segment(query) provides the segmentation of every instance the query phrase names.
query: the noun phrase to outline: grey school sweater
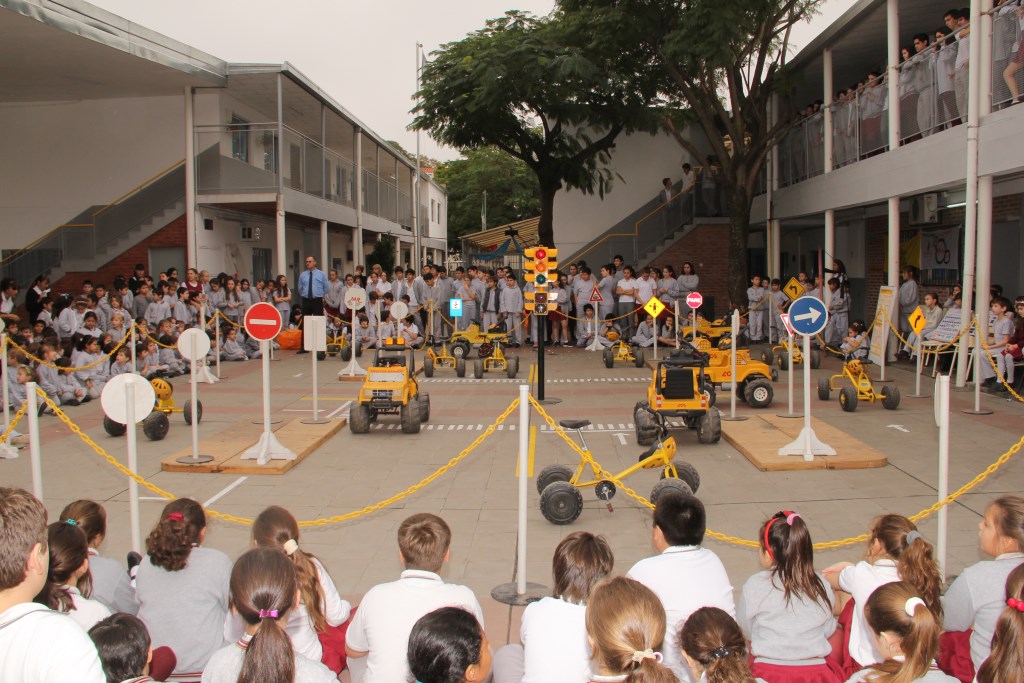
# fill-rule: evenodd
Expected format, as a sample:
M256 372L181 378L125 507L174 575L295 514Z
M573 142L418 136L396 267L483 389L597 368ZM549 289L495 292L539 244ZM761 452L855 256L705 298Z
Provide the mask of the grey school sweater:
M93 581L93 590L92 597L105 605L115 612L123 612L133 614L137 614L139 610L139 604L136 598L135 591L132 587L125 567L115 560L90 553L89 560L89 566Z
M176 673L202 672L212 654L225 645L223 628L228 609L228 594L232 562L224 553L214 549L195 547L190 553L187 566L179 571L169 572L152 564L148 555L139 566L136 581L136 591L140 606L138 614L148 628L154 648L166 645L173 649L177 657Z
M211 658L202 675L202 683L235 683L240 673L250 637L245 635L239 642L228 646L216 652ZM301 655L295 653L295 683L334 683L337 679L331 670L319 662L315 662Z
M830 605L826 606L803 596L791 595L788 605L780 582L772 580L770 572L766 569L751 576L743 586L736 609L736 620L751 643L753 656L788 663L800 663L823 658L832 651L827 639L836 630L836 620L832 614L833 592L828 583L823 581Z

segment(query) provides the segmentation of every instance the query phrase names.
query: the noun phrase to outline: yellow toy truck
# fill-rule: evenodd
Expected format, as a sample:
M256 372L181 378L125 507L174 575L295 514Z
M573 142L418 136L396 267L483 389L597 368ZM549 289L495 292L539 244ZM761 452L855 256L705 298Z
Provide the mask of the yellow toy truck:
M429 394L420 392L414 374L412 350L408 350L402 338L389 338L374 355L373 367L368 368L366 377L356 400L350 408L349 424L352 434L363 434L369 432L371 423L377 420L380 415L398 415L402 433L413 434L420 432L421 423L429 420L430 412Z
M633 412L637 444L645 446L651 445L656 440L659 429L659 417L681 417L686 427L697 431L699 442L705 444L717 443L721 437L721 414L714 406L714 388L706 378L705 355L687 345L671 352L669 357L658 362L647 390L647 399L635 404Z

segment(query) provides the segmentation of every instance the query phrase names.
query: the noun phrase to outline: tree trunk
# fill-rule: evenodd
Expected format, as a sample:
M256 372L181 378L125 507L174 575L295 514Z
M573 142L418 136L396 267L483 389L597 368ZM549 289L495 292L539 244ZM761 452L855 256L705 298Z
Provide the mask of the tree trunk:
M540 185L540 198L541 210L538 228L538 236L539 244L548 247L556 247L554 238L553 221L553 211L555 196L561 187L560 183L546 184L542 182Z
M724 189L730 218L729 251L730 256L728 280L731 302L729 310L746 307L747 303L746 291L749 285L748 260L748 243L751 201L743 187L727 185Z

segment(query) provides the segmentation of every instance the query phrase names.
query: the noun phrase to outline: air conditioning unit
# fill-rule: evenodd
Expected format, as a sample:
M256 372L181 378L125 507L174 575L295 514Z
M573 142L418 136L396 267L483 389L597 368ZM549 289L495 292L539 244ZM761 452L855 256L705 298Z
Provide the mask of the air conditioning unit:
M260 241L261 237L259 227L247 226L241 226L240 231L240 241L250 242L255 241Z
M922 195L916 196L911 198L910 211L910 225L921 225L934 224L938 222L938 193L927 193Z

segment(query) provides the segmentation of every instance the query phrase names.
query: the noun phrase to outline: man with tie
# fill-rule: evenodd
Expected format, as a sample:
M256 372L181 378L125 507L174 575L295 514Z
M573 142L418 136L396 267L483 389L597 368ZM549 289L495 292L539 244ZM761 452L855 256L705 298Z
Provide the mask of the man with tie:
M298 288L301 299L301 307L303 316L311 315L324 316L324 298L328 291L328 279L325 273L317 268L316 260L310 256L306 256L306 270L301 273L299 277ZM301 350L297 353L305 353L305 350Z

